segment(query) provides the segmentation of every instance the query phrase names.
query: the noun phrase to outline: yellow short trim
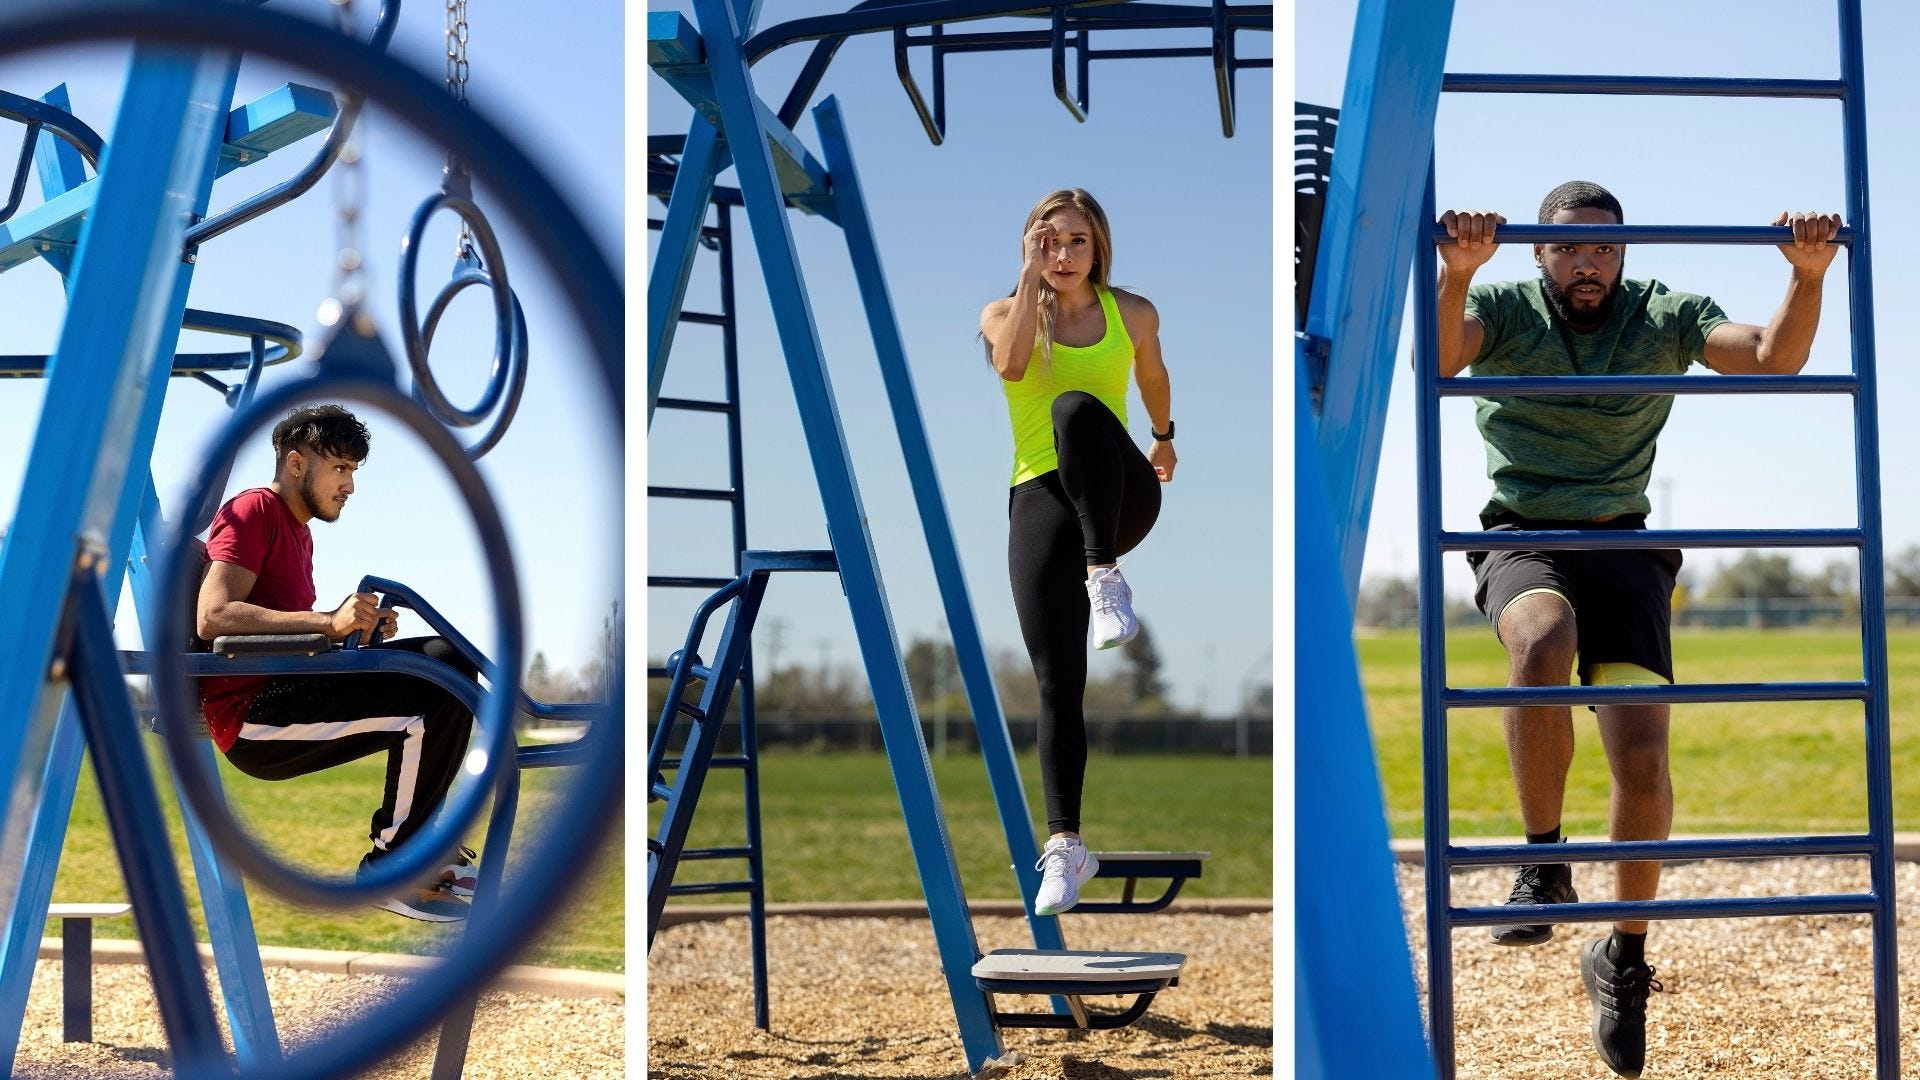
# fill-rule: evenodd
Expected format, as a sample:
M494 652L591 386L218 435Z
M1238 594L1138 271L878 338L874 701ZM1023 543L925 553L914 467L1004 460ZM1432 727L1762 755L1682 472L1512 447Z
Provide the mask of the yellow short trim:
M1521 600L1537 594L1545 594L1557 597L1571 609L1572 605L1570 600L1561 592L1555 588L1547 586L1541 586L1525 590L1512 598L1499 614L1503 616L1506 609Z
M1586 672L1587 684L1597 686L1632 685L1669 685L1672 681L1638 664L1614 662L1590 665Z

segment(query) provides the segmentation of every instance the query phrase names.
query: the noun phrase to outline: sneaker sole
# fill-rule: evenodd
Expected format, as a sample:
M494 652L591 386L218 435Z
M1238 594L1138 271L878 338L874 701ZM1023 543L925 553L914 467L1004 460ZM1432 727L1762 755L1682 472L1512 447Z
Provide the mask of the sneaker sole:
M393 900L374 902L370 906L376 909L393 913L413 920L434 923L446 923L463 922L467 918L464 914L456 916L436 914L415 909Z
M1494 944L1509 947L1528 947L1550 942L1554 936L1552 924L1528 927L1516 926L1495 927L1491 935Z
M1119 638L1102 643L1096 642L1094 646L1096 651L1105 651L1128 643L1137 638L1139 632L1137 623L1135 630L1131 633Z

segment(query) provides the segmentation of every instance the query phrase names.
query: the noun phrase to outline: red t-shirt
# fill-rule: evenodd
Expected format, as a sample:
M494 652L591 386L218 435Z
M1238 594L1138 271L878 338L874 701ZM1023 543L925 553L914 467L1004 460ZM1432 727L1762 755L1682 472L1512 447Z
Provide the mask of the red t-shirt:
M210 561L234 564L256 575L255 585L245 600L251 604L282 611L313 611L316 595L313 577L313 546L310 528L297 520L281 497L270 488L253 488L240 493L220 508L212 524L205 551ZM231 749L258 688L273 677L265 675L238 675L200 679L201 704L211 736L222 752Z

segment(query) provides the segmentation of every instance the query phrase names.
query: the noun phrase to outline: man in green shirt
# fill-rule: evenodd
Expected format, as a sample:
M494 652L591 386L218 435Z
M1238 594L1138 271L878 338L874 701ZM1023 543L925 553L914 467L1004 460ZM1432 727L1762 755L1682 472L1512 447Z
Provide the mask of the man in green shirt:
M1534 244L1539 280L1471 285L1472 276L1498 249L1499 213L1450 211L1440 218L1452 240L1439 245L1438 362L1440 376L1577 375L1672 375L1701 363L1718 373L1792 375L1805 365L1819 320L1823 278L1837 251L1838 214L1782 213L1773 224L1792 226L1794 243L1779 246L1793 270L1785 299L1767 326L1732 323L1711 299L1623 277L1623 244ZM1565 686L1576 667L1583 684L1671 684L1670 598L1682 558L1676 550L1473 552L1478 602L1509 656L1509 686ZM1486 529L1643 529L1650 506L1646 493L1658 436L1672 406L1670 395L1476 398L1494 494L1480 516ZM1664 840L1670 831L1673 802L1668 766L1669 705L1607 705L1594 710L1613 778L1608 832L1612 840ZM1646 921L1624 921L1582 949L1582 978L1595 1007L1594 1042L1603 1060L1621 1076L1638 1077L1645 1061L1645 999L1659 985L1644 958ZM1529 843L1558 843L1565 784L1574 749L1571 709L1561 705L1505 708L1507 748ZM1596 184L1575 180L1550 191L1539 211L1540 224L1619 224L1624 220L1618 199ZM1520 866L1508 905L1576 902L1567 863ZM1615 898L1644 901L1657 895L1659 862L1625 862L1616 867ZM1552 938L1550 924L1495 927L1492 938L1503 945L1532 945Z

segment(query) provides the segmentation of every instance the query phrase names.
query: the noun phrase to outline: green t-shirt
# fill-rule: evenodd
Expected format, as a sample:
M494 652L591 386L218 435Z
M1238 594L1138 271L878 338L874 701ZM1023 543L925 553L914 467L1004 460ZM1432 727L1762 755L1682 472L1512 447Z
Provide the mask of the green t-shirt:
M1534 520L1581 520L1651 511L1646 492L1659 434L1670 413L1672 398L1667 395L1544 397L1477 397L1476 421L1487 447L1487 468L1496 490L1483 516L1505 509ZM1481 351L1469 368L1473 376L1668 375L1685 373L1692 363L1704 363L1703 348L1707 333L1728 318L1710 298L1671 290L1656 281L1621 280L1619 298L1607 323L1593 333L1576 333L1553 317L1539 280L1474 285L1465 307L1486 329Z

